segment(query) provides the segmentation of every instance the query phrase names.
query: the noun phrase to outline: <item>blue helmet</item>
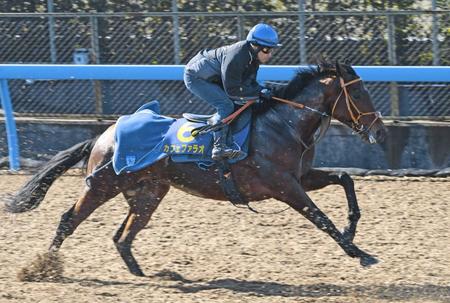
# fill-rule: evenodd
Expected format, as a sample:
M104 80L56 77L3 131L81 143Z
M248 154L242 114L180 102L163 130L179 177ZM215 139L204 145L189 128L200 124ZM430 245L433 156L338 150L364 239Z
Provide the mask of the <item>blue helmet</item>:
M274 47L278 47L282 45L279 44L278 35L274 28L268 25L263 23L259 23L252 28L249 32L246 38L246 41L262 46L269 47L273 48Z

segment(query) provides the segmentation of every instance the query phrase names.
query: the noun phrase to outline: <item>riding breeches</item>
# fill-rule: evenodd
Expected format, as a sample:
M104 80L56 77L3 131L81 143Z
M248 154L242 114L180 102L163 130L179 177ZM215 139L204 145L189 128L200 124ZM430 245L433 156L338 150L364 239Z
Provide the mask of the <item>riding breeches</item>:
M216 109L217 113L215 118L218 121L228 116L234 112L234 103L220 86L214 83L208 81L197 76L195 71L189 70L188 66L184 73L184 82L189 91L190 91L195 95L205 101Z

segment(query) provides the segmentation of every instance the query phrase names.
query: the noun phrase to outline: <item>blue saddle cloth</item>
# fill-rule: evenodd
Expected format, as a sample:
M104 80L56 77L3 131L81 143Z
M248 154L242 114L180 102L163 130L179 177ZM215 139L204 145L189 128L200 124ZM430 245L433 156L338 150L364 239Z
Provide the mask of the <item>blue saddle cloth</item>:
M206 125L204 123L190 122L184 118L176 119L160 115L158 101L153 101L144 105L133 114L120 117L116 123L115 146L112 162L116 174L127 172L134 172L142 169L169 155L174 162L197 162L200 168L206 168L214 164L211 155L213 143L212 133L191 137L191 129ZM248 136L250 129L251 112L246 110L232 127L233 136L230 144L234 144L235 148L244 151L244 156L240 158L229 160L231 164L243 159L247 156L248 148Z

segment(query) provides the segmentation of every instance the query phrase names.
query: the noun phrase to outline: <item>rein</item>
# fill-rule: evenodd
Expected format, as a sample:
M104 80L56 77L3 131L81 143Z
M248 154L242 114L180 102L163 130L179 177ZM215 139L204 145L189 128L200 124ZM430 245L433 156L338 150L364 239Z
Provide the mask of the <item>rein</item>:
M329 116L327 113L319 111L313 108L307 106L301 103L299 103L289 100L273 96L272 99L273 99L280 102L291 105L292 106L301 109L306 109L321 115L324 116Z
M362 116L369 115L375 115L376 117L369 127L369 130L377 119L381 117L379 112L361 112L355 103L348 91L347 86L361 81L361 78L358 78L345 83L342 77L339 77L340 85L342 89L334 103L331 114L331 118L333 117L336 106L343 93L345 97L347 108L353 123L359 125L359 121ZM271 97L275 100L283 103L288 104L296 108L303 109L307 109L311 111L315 112L323 116L330 116L327 113L319 111L313 108L307 106L301 103L299 103L289 100L277 97ZM354 114L356 110L357 115Z
M273 96L272 99L292 106L299 109L306 109L322 116L323 117L334 117L334 113L338 103L342 96L344 94L347 109L352 121L351 127L357 134L368 133L374 124L381 116L381 112L364 112L360 111L348 91L347 87L355 83L362 81L361 78L354 79L346 83L342 77L339 77L339 82L342 89L335 101L332 108L331 115L297 102L279 97ZM238 110L222 120L220 124L229 124L246 109L253 104L256 103L256 100L249 100L240 108ZM375 117L369 126L367 128L359 122L362 117L369 115L374 115ZM208 126L200 131L210 131L220 127L220 125L216 125L214 126Z
M313 108L307 106L301 103L299 103L289 100L273 96L272 99L292 106L299 109L306 109L319 114L323 116L329 116L327 113L319 111ZM225 118L221 120L222 123L229 124L246 109L253 104L256 103L256 100L248 100L243 106L233 113Z
M334 103L332 110L330 115L324 112L319 111L306 105L289 100L277 97L271 97L275 100L292 106L296 108L309 110L325 117L329 116L334 117L334 112L339 101L344 93L347 109L352 121L352 128L357 134L364 133L368 133L374 124L381 116L381 112L364 112L360 111L348 91L347 87L352 84L362 81L361 78L357 78L346 83L342 77L339 77L339 82L342 89ZM375 117L371 123L368 127L366 127L360 123L360 119L364 116L368 115L374 115Z

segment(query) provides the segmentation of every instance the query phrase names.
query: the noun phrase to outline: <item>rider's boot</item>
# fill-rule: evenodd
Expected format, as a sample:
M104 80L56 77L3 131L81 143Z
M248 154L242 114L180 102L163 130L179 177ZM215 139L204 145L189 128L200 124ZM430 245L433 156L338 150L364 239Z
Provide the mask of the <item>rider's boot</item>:
M237 158L244 156L244 153L240 150L235 150L227 146L227 137L229 128L227 124L219 130L213 133L214 145L212 151L212 159L216 161L224 159L228 159Z

